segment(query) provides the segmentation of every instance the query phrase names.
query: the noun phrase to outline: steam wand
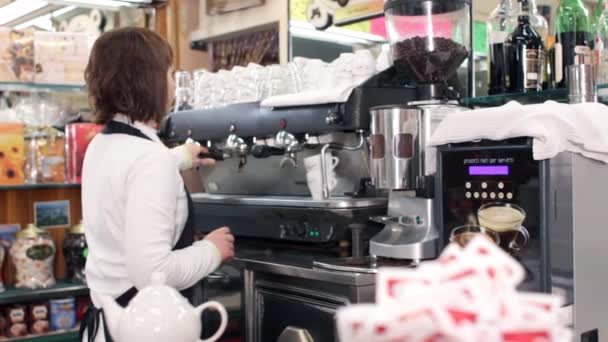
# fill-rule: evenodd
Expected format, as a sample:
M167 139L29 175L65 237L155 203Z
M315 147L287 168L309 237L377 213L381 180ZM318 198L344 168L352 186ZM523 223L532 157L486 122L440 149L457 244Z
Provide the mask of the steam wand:
M355 146L348 146L343 144L331 143L326 144L322 147L321 152L321 170L322 176L323 198L328 200L331 196L331 192L328 183L326 158L327 150L330 149L351 151L355 151L360 150L364 146L366 141L363 130L358 130L357 132L359 136L359 143Z

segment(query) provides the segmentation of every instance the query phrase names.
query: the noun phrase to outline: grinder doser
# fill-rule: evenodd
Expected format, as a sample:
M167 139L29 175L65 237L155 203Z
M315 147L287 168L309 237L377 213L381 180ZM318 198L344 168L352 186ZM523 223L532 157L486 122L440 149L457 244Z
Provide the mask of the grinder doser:
M398 259L419 260L436 258L439 234L434 224L432 196L428 196L431 191L425 176L425 150L431 133L432 117L419 108L406 106L375 107L371 111L371 164L372 180L376 188L391 190L387 216L371 218L372 220L385 225L384 229L370 240L370 256Z

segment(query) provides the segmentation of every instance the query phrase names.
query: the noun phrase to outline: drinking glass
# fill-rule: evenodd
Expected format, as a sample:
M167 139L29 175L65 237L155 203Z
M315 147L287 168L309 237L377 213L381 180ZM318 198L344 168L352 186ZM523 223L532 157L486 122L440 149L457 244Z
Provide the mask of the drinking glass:
M480 207L477 213L478 220L480 225L495 232L500 235L500 245L504 250L512 253L516 253L528 243L530 238L529 232L522 225L526 217L525 211L515 204L503 202L496 202L492 203L488 203Z
M174 111L188 110L192 109L193 89L192 74L187 71L175 71L175 81L176 85L175 94L175 102Z
M449 242L456 243L462 247L466 247L470 241L479 236L483 236L498 245L500 244L500 238L499 234L493 231L477 225L464 225L456 228L452 230L450 235Z

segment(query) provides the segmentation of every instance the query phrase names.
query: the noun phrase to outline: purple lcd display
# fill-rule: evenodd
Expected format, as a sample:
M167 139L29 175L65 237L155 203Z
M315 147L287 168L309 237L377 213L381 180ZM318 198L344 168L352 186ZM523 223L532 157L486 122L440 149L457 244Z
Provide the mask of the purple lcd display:
M468 170L470 176L509 176L509 165L471 165Z

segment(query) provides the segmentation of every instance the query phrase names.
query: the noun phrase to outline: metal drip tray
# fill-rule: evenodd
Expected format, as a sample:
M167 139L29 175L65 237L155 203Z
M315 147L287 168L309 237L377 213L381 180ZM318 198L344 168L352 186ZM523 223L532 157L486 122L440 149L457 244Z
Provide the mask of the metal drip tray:
M382 258L374 258L367 256L369 257L353 258L339 258L313 261L313 268L318 268L344 272L366 273L371 274L376 274L379 267L400 267L413 268L418 266L417 262L410 260L405 260Z
M328 209L350 209L387 206L388 199L380 197L374 198L335 197L325 200L314 200L310 197L294 196L250 196L228 195L219 195L204 193L192 194L193 203L239 205L252 206L285 207L313 208Z

